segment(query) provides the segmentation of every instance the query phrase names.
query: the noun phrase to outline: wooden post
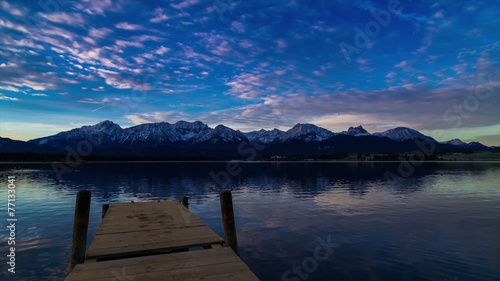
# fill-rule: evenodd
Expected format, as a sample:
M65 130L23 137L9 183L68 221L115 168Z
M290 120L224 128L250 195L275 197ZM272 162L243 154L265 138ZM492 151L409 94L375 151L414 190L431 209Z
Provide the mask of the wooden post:
M187 196L184 196L182 199L182 205L183 205L187 208L189 208L189 204L188 201L189 201Z
M91 192L87 190L81 190L77 192L76 202L74 220L73 229L71 250L70 255L70 263L68 269L68 273L72 271L72 270L77 264L84 263L85 259L86 251L86 245L88 229L90 208L91 202Z
M234 215L232 199L232 195L230 191L225 191L220 194L220 199L222 218L223 225L225 238L225 243L231 247L236 254L238 254L237 247L237 242L236 229Z
M102 219L103 219L109 208L109 204L103 204L102 207Z

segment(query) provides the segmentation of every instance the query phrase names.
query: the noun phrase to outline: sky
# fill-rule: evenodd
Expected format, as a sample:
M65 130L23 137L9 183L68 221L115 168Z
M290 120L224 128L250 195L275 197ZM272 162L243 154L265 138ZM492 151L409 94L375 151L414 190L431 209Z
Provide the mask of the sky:
M0 136L14 139L27 140L110 119L124 128L151 122L201 121L213 127L220 124L246 132L258 129L288 129L297 123L311 123L338 133L352 126L361 125L370 132L378 132L400 126L414 128L441 141L457 138L500 146L500 1L446 1L386 0L380 1L334 0L330 1L270 0L176 0L170 1L92 0L70 0L10 1L0 0Z

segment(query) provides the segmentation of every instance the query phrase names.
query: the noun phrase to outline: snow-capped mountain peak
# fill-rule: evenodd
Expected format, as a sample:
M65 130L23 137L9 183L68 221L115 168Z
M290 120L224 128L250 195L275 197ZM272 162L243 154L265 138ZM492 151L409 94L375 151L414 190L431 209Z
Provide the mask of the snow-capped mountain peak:
M396 141L403 141L417 139L424 139L436 142L433 138L424 135L416 130L410 128L404 127L398 127L393 129L392 129L382 132L373 133L373 135L382 137L386 137Z
M223 125L219 125L214 128L214 130L216 133L226 141L240 141L245 137L240 131L236 131L230 128Z
M190 122L184 121L180 120L182 121L179 121L174 124L173 125L174 128L182 130L186 130L199 131L208 128L208 126L202 122L200 121Z
M285 133L284 131L279 130L275 128L276 129L270 130L266 130L262 129L258 131L254 131L246 133L244 133L249 140L256 142L265 143L269 143L277 141L281 141L284 139Z
M41 145L58 146L58 143L63 141L76 142L82 140L94 139L98 136L102 136L103 133L108 136L113 136L121 133L123 130L120 126L108 120L106 120L94 125L87 125L80 128L76 128L68 131L64 131L51 136L39 138L28 141L28 142L35 143Z
M239 142L247 139L245 135L239 131L236 131L230 128L223 125L219 125L212 129L208 129L205 134L194 140L198 143L201 142L209 141L213 143L216 143L220 141L227 142Z
M298 123L292 128L285 132L285 136L284 140L296 139L300 139L306 141L321 141L332 137L335 134L330 131L312 124L304 124Z
M98 131L102 132L109 135L114 135L122 131L123 130L119 125L114 123L114 122L107 120L106 120L97 124L88 126L82 126L80 129L87 132Z
M451 145L464 149L474 150L483 151L492 149L494 147L489 147L484 145L480 143L475 141L467 143L459 139L453 139L448 141L442 142L444 144Z
M182 121L178 121L178 122L172 125L173 129L177 132L178 136L178 140L180 139L185 140L190 140L200 136L206 134L210 129L207 125L202 122L199 121L191 122Z
M360 124L359 126L355 127L349 127L347 131L344 131L340 133L342 134L356 136L363 136L370 135L370 133L364 129Z
M125 129L122 134L119 135L120 142L134 141L141 140L139 141L151 140L157 142L170 141L168 142L188 141L195 140L207 134L212 130L205 124L199 121L194 122L180 121L174 124L171 124L167 122L143 124Z
M148 141L152 141L156 143L167 141L173 141L175 138L175 134L172 129L172 125L166 122L162 122L158 123L152 123L142 124L125 129L122 133L114 137L120 140L119 143L140 141L141 142Z
M464 142L459 139L455 139L457 138L450 140L442 143L446 144L455 145L461 146L466 145L468 144Z

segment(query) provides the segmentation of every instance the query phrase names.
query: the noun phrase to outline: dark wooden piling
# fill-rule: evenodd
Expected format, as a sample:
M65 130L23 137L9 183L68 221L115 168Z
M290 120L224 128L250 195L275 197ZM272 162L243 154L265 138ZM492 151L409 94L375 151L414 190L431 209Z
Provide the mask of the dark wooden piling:
M183 206L189 209L189 200L187 196L184 196L181 201Z
M78 264L84 263L85 259L86 251L86 245L88 230L89 219L91 200L91 192L87 190L81 190L77 193L76 202L74 220L73 229L71 250L70 255L70 263L68 269L68 273Z
M109 208L109 204L103 204L102 207L102 216L101 218L103 219L105 215Z
M230 191L225 191L220 194L220 199L222 218L223 225L225 238L225 243L230 246L235 253L238 254L237 247L237 239L235 222L234 215L232 199L232 195Z

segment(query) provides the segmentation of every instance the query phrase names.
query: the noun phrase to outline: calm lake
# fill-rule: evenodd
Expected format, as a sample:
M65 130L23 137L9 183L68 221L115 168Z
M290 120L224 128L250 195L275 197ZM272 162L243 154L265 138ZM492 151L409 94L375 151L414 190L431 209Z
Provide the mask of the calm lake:
M234 174L225 188L233 191L240 256L261 280L337 280L394 280L477 281L500 280L500 163L428 163L418 166L405 180L388 180L383 174L388 171L398 175L398 163L240 163L228 170L226 163L217 162L195 163L105 163L80 165L59 179L49 164L0 164L1 186L0 225L2 229L0 251L2 267L0 280L63 280L68 261L76 192L81 189L92 190L92 205L89 238L90 243L100 221L102 204L111 202L179 199L186 194L190 199L190 209L201 218L217 233L223 237L218 194L222 189L209 173L221 175L230 171ZM16 176L16 274L7 272L7 176ZM319 260L315 257L315 248L330 244L321 254L328 253L327 258ZM220 177L219 182L225 184L226 178Z

